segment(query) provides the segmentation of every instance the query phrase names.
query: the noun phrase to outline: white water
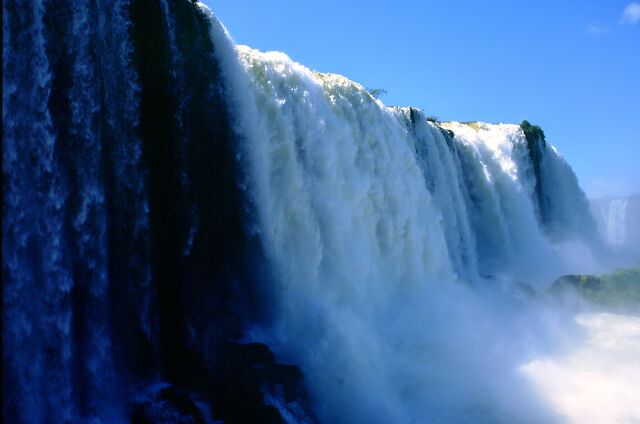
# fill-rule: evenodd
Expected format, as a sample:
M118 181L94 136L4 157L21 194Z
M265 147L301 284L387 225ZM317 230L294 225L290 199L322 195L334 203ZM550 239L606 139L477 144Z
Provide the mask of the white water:
M640 260L640 195L614 198L596 199L591 201L591 208L597 223L597 227L603 239L614 253L619 263L628 266L638 264Z
M257 211L255 226L272 269L267 290L272 312L271 324L253 330L252 338L268 342L282 359L300 365L309 384L318 417L324 422L554 422L563 420L551 402L537 394L538 385L520 371L523 364L554 355L556 347L574 330L570 314L547 307L530 295L531 286L542 287L562 272L584 272L592 270L588 208L571 170L553 148L548 148L543 166L552 209L549 227L539 225L534 204L535 183L520 126L480 124L476 127L455 123L444 125L456 133L452 141L418 111L387 107L367 94L361 86L338 75L315 73L280 53L261 53L240 45L235 53L223 27L214 21L212 33L231 92L230 106L238 112L237 131L244 136L239 153L248 173L246 185Z
M552 408L568 423L640 423L640 391L637 386L640 379L640 316L628 316L603 313L578 315L576 321L582 333L583 339L570 348L564 354L553 357L537 359L523 366L521 370L536 386L541 396L547 399Z
M626 239L626 230L625 226L626 222L626 214L628 199L624 198L620 199L616 199L611 202L609 206L608 215L606 221L606 235L608 240L615 245L623 245Z
M629 248L640 245L640 195L635 196L592 200L591 207L600 231L605 241L614 248L618 249Z
M539 276L541 282L548 280L550 274L559 272L552 258L553 248L543 234L536 220L533 202L533 183L530 178L524 136L518 125L499 124L493 125L479 123L476 129L471 126L457 123L450 123L445 126L452 129L456 135L462 155L469 190L475 201L469 208L471 217L478 239L477 253L486 275L492 275L505 272L510 275L522 275ZM549 272L542 276L540 270L535 268L539 262L549 263ZM535 281L526 282L533 285Z

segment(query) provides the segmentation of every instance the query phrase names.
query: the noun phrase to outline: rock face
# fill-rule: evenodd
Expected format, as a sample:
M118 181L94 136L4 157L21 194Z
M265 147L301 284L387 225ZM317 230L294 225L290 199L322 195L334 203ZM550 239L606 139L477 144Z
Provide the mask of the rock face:
M274 356L266 345L257 343L245 344L229 343L224 346L224 362L214 377L216 386L219 390L214 391L214 404L225 405L224 416L225 421L241 423L252 422L278 423L283 422L283 416L296 416L296 422L312 422L310 416L305 413L300 414L301 408L308 403L301 371L295 366L276 363Z
M227 343L223 347L218 364L211 370L206 367L194 367L192 376L186 388L165 383L150 385L146 391L133 402L130 422L134 424L169 423L203 423L211 421L211 416L229 423L283 423L292 418L298 423L313 422L312 418L305 410L308 401L301 371L295 366L276 363L274 356L266 344L254 343L247 344Z
M149 388L145 396L136 400L133 405L130 422L133 424L166 424L174 423L185 424L205 424L210 417L208 411L205 407L196 403L190 394L173 386L166 384L159 384Z

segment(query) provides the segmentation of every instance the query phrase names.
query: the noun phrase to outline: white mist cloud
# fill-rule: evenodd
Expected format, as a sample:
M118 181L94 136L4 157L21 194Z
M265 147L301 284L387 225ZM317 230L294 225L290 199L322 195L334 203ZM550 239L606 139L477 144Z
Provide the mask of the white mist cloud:
M621 22L633 25L637 24L640 20L640 3L633 2L628 5L625 8L622 15Z
M640 393L637 389L637 382L640 377L640 317L617 315L606 313L580 314L575 320L586 336L584 340L571 346L566 353L546 358L539 358L523 366L520 371L537 387L542 398L547 400L550 406L569 423L623 423L640 422Z

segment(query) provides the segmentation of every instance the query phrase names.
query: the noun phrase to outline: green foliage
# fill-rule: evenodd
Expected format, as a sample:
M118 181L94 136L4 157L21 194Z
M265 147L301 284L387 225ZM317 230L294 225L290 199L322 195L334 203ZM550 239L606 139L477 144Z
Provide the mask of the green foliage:
M427 121L435 123L438 123L439 121L437 117L432 115L426 117Z
M536 210L542 222L547 223L549 218L548 205L543 192L542 181L542 171L541 164L546 144L545 136L543 130L539 126L530 124L527 120L523 120L520 126L526 138L528 154L532 164L535 178Z
M553 293L560 293L570 290L576 291L586 299L598 304L607 305L640 305L640 268L633 268L629 269L621 269L613 273L600 276L586 275L569 275L561 277L551 286L550 291Z
M544 133L541 127L534 125L530 124L527 120L523 120L520 126L523 131L528 143L528 144L532 145L540 140L544 146L546 143L546 141Z
M370 96L371 94L371 96L376 99L380 98L380 96L388 94L386 90L381 88L367 88L366 90Z

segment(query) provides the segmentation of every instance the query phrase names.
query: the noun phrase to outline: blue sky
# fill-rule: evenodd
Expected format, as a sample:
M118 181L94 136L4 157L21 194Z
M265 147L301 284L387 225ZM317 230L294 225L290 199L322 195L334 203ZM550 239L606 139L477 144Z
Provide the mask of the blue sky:
M389 94L381 98L388 105L413 105L443 120L475 120L519 123L523 118L541 126L550 142L556 145L575 170L582 186L590 196L618 195L640 192L640 1L594 0L479 1L465 0L431 1L427 0L365 1L333 0L315 1L287 0L253 1L205 0L227 27L236 42L264 50L282 50L293 59L319 71L340 73L370 88L385 88Z

